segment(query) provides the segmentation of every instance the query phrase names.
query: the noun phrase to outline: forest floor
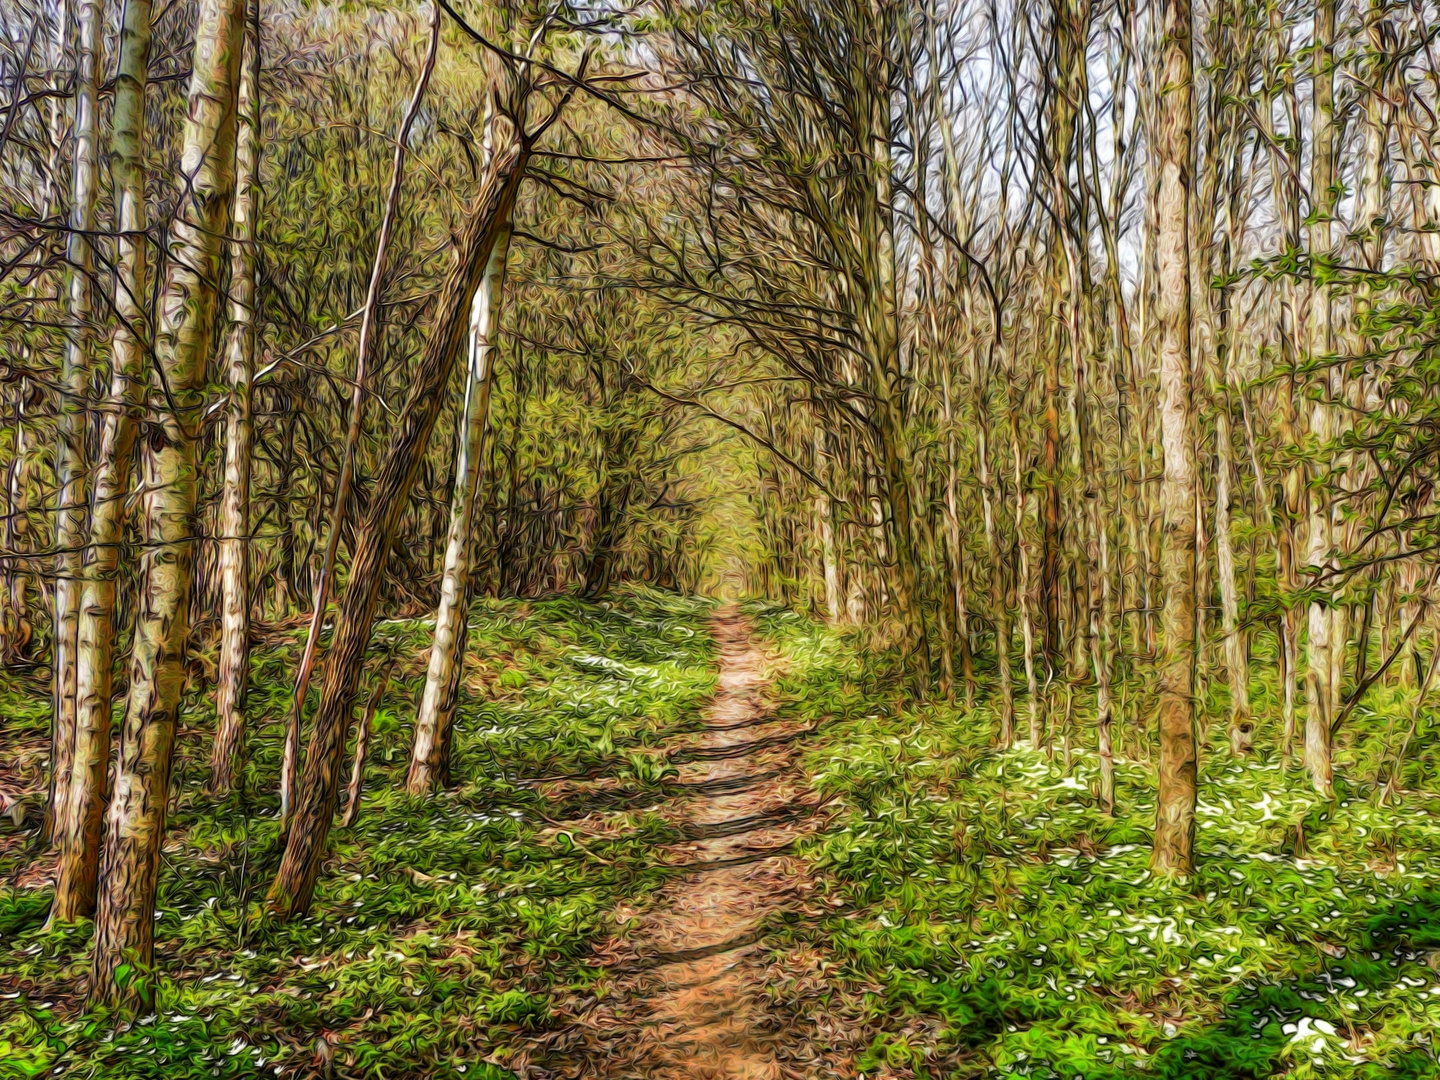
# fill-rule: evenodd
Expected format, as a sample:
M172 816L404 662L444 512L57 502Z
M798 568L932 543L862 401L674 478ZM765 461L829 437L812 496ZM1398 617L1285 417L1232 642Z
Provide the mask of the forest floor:
M22 797L22 823L0 820L0 1076L419 1078L718 1078L907 1080L1001 1076L1094 1080L1440 1078L1440 717L1397 678L1375 687L1341 734L1336 799L1322 802L1279 752L1270 641L1257 640L1253 699L1260 724L1256 753L1232 758L1220 722L1205 729L1196 875L1176 883L1147 872L1153 807L1152 685L1121 681L1115 813L1099 808L1086 688L1059 706L1045 746L997 749L988 669L975 704L916 701L871 643L792 612L750 603L732 609L636 589L595 605L570 598L477 603L472 618L452 789L421 801L400 790L428 643L424 619L381 623L366 684L395 669L376 719L359 822L336 833L311 914L285 925L258 918L259 902L278 861L273 783L299 632L275 628L255 651L248 760L241 792L221 803L202 794L213 717L208 704L212 657L199 654L181 731L156 925L161 978L158 1014L118 1025L83 1008L89 927L44 928L54 858L35 841L49 722L44 673L0 672L0 791ZM1205 713L1224 716L1223 690L1210 685Z
M685 875L665 888L649 911L620 913L618 935L595 950L595 961L617 976L606 997L572 1004L573 1020L552 1033L542 1069L573 1077L652 1077L656 1080L769 1080L806 1075L818 1065L812 1036L799 1017L774 1010L766 992L769 965L761 945L763 926L813 888L793 853L795 838L813 829L816 806L795 766L795 743L814 730L770 714L765 699L768 661L744 617L731 608L716 617L713 630L719 645L719 682L700 733L676 737L666 754L678 767L675 798L665 812L685 839L671 849Z

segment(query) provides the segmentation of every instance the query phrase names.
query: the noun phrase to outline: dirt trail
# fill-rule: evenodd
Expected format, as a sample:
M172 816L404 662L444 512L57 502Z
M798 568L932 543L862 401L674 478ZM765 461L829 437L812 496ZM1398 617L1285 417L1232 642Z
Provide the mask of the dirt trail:
M766 917L797 902L809 889L803 866L788 855L791 842L811 825L814 802L801 788L791 761L804 728L766 717L764 697L767 658L751 637L749 625L736 611L727 608L712 624L721 659L717 693L706 712L704 732L675 741L668 753L679 769L679 783L694 795L673 805L673 819L692 839L667 854L695 869L671 885L659 903L632 918L624 933L597 952L597 959L616 975L603 999L587 1002L548 1053L527 1072L533 1076L718 1080L784 1080L812 1075L820 1063L804 1028L806 1021L766 995L770 976L759 936Z

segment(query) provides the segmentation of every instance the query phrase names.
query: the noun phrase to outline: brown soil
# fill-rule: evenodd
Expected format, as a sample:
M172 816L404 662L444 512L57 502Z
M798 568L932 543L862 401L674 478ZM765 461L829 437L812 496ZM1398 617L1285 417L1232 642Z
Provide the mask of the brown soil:
M712 624L721 657L717 694L707 710L703 734L676 739L669 752L679 769L679 782L695 795L668 808L672 819L692 840L656 855L695 868L668 887L658 903L642 912L617 912L622 931L596 951L594 961L609 971L601 995L560 1007L569 1022L520 1060L505 1063L528 1077L765 1080L846 1075L849 1071L822 1048L835 1034L790 992L798 982L818 987L816 959L797 950L777 961L761 937L768 918L782 910L805 911L812 884L803 865L789 853L793 840L817 823L815 798L804 791L793 760L807 729L767 716L764 694L770 660L751 639L749 624L735 611L727 608Z

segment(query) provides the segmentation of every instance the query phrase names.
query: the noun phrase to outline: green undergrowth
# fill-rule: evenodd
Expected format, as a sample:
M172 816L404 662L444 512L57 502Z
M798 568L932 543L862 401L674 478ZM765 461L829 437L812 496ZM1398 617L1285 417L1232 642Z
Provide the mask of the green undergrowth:
M836 960L865 1032L855 1064L866 1078L1005 1075L1076 1080L1142 1077L1249 1080L1272 1076L1415 1080L1440 1076L1436 1040L1440 1025L1440 802L1433 770L1396 803L1382 802L1379 785L1341 786L1333 803L1317 799L1301 774L1284 768L1274 740L1275 713L1262 711L1274 695L1256 672L1261 743L1250 758L1232 758L1216 723L1203 749L1197 837L1199 871L1185 882L1156 878L1148 867L1154 807L1150 738L1126 716L1114 817L1099 809L1087 697L1078 693L1072 716L1071 767L1057 739L1052 756L1023 747L994 750L998 719L989 706L914 705L855 642L789 613L771 611L757 623L789 668L776 687L782 713L823 725L805 760L814 785L840 808L830 828L802 844L834 914L777 926L783 939L813 941ZM1410 723L1410 697L1397 686L1351 719L1336 774L1362 777L1383 742ZM1143 686L1129 693L1136 712L1149 716Z
M672 770L652 750L671 731L693 727L714 684L713 647L705 626L710 604L631 590L599 605L567 599L480 602L474 609L450 790L424 801L400 793L429 640L425 620L381 623L361 700L394 656L395 674L376 717L358 825L336 831L311 915L284 925L257 918L261 898L278 863L275 784L287 696L300 643L298 631L256 650L249 714L254 725L241 794L219 803L202 794L213 719L203 687L196 687L178 744L170 838L164 854L157 924L158 1014L122 1026L82 1009L78 994L88 962L88 924L46 932L49 890L11 887L0 893L0 1076L212 1077L333 1075L363 1077L500 1077L508 1046L549 1022L551 996L585 987L595 978L585 959L617 904L639 905L667 879L649 849L670 834L653 812ZM605 837L576 844L564 822L595 809L585 798L556 799L540 780L580 776L604 780L605 807L626 815ZM23 881L40 853L32 846L7 849L0 880Z

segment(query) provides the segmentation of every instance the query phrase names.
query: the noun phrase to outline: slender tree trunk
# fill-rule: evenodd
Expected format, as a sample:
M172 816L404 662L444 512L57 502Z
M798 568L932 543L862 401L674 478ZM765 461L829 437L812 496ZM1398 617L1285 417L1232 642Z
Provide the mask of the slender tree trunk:
M231 195L236 93L243 38L245 0L200 0L188 110L184 127L179 206L171 232L164 284L159 301L154 359L168 391L153 403L161 422L153 431L145 450L146 488L143 536L146 542L126 710L114 791L108 816L97 911L91 994L96 1002L153 1004L154 903L169 790L171 754L183 687L194 540L197 481L195 442L204 399L204 376L213 323L218 272Z
M956 619L956 636L967 707L973 705L975 693L975 678L970 644L968 608L966 603L964 579L964 555L958 508L957 479L958 466L956 441L954 429L949 367L942 362L943 417L946 427L945 528Z
M1098 536L1100 563L1100 604L1091 604L1090 648L1096 682L1097 740L1100 780L1100 803L1106 814L1113 814L1115 802L1115 782L1111 724L1111 668L1112 662L1111 625L1112 620L1109 575L1110 556L1106 524L1097 513L1095 525Z
M826 608L831 625L838 625L842 617L844 599L836 545L833 514L828 493L824 488L819 488L814 499L817 526L821 541ZM835 472L827 467L826 437L823 423L817 418L815 434L815 475L827 480Z
M1160 340L1161 412L1165 468L1162 487L1163 654L1160 665L1158 797L1153 866L1160 873L1188 873L1194 869L1193 847L1197 790L1197 757L1194 682L1195 669L1196 481L1192 388L1190 242L1189 226L1193 160L1193 73L1192 16L1189 0L1165 0L1159 76L1160 98L1158 229L1159 284L1157 306Z
M1001 695L1000 739L1002 748L1010 746L1014 737L1014 697L1010 650L1012 646L1013 626L1008 599L1007 575L1000 556L993 506L993 473L990 460L990 428L988 386L989 373L987 360L982 377L975 380L975 393L977 453L987 558L991 574L991 604L995 620L995 647Z
M1311 188L1316 205L1311 230L1311 247L1314 258L1328 260L1333 257L1333 222L1336 206L1336 162L1333 51L1336 22L1336 0L1319 0L1315 9L1313 88L1314 111ZM1333 789L1330 730L1336 704L1333 694L1332 650L1345 648L1343 640L1335 641L1340 606L1316 599L1309 604L1307 696L1304 759L1314 789L1327 797ZM1324 484L1310 486L1307 561L1310 571L1318 575L1330 569L1334 558L1332 512L1328 490L1331 479L1327 474ZM1328 358L1333 349L1330 286L1317 282L1311 304L1310 353L1312 361ZM1339 370L1329 368L1311 412L1311 433L1323 449L1336 438L1333 394Z
M395 663L393 656L387 663L384 672L371 697L357 735L350 778L347 788L346 806L340 824L344 828L352 828L357 819L362 792L364 766L369 739L371 735L375 715L393 674Z
M865 137L871 154L868 176L855 177L862 209L856 288L851 291L864 297L860 315L862 345L870 368L874 404L874 425L894 550L893 601L902 626L907 664L921 679L929 678L931 659L922 601L917 550L917 512L913 498L914 466L904 407L905 378L901 366L901 340L896 292L896 260L891 216L892 190L889 97L878 91L870 93L864 115L870 128Z
M438 3L432 3L429 41L426 55L396 141L389 186L363 312L352 392L350 418L333 516L315 592L315 600L293 692L282 755L280 793L281 834L287 833L293 811L293 794L298 761L301 721L329 593L339 541L348 508L356 451L363 425L369 359L390 239L403 180L408 138L434 67L438 47L441 11Z
M104 65L103 9L98 0L81 0L76 10L76 43L73 188L69 235L67 241L69 323L62 375L63 386L58 417L58 510L55 535L57 553L53 652L54 700L50 795L51 839L57 843L69 830L69 783L74 751L77 681L76 657L82 552L86 522L88 474L85 401L88 395L93 327L92 278L94 271L92 235L95 229L99 164L98 77Z
M1215 435L1217 447L1215 525L1217 562L1222 608L1222 626L1230 699L1230 717L1229 732L1232 749L1238 754L1248 752L1253 742L1254 726L1250 718L1248 687L1249 671L1245 638L1239 626L1239 607L1231 519L1231 485L1234 473L1229 408L1223 386L1217 395Z
M423 355L412 374L410 393L393 429L390 446L375 483L366 520L360 529L301 779L295 814L282 861L266 902L271 912L284 920L308 911L329 835L343 750L386 558L441 407L445 388L465 333L469 307L492 252L510 216L528 152L515 135L494 141L486 176L435 307L436 314Z
M32 384L24 377L15 388L14 458L7 479L7 547L18 556L30 548L31 523L30 518L31 469L35 452L26 418L26 400ZM5 660L18 659L28 655L34 632L31 616L30 595L32 573L23 567L29 563L22 557L8 559L8 594L8 607L3 613Z
M488 421L493 368L501 317L505 274L511 231L508 221L502 225L471 307L468 372L461 422L463 436L460 443L434 637L420 710L416 722L407 786L412 794L424 794L437 784L448 783L450 734L463 664L470 589L473 528L478 489L483 470L483 444Z
M111 167L115 188L118 258L113 304L117 319L111 342L112 378L94 477L94 501L89 541L84 553L77 632L76 723L66 831L62 837L52 922L67 922L94 911L111 739L114 655L116 583L146 355L147 252L144 152L145 94L151 37L151 3L147 0L128 0L120 29L113 120Z
M217 794L227 793L234 785L243 754L250 623L250 561L251 399L256 331L255 246L259 204L258 187L261 112L259 95L260 45L259 0L248 0L244 56L239 87L235 164L236 179L231 246L230 327L226 351L226 376L231 394L227 410L225 471L221 504L220 572L222 589L221 636L216 702L218 722L211 763L211 788Z
M1021 620L1024 664L1027 682L1029 734L1032 750L1040 750L1043 734L1039 705L1039 691L1036 673L1034 631L1030 608L1033 585L1030 562L1025 536L1026 501L1022 468L1018 418L1013 401L1007 401L1011 432L1013 479L1015 486L1014 513L1019 571L1016 587L1016 598Z

